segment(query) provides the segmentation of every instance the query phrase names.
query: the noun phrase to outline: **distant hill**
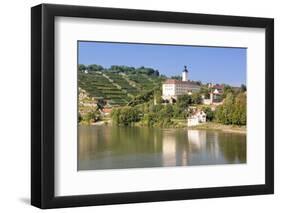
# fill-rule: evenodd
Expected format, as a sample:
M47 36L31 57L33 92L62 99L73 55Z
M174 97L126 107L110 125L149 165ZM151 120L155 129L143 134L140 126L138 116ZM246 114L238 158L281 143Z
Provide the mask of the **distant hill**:
M123 66L111 66L108 70L99 65L91 65L87 66L79 64L78 73L78 87L84 90L92 97L105 99L109 104L114 105L125 105L131 101L134 97L155 89L160 89L162 83L166 78L163 76L159 76L159 72L151 68L147 68L143 67L138 68Z

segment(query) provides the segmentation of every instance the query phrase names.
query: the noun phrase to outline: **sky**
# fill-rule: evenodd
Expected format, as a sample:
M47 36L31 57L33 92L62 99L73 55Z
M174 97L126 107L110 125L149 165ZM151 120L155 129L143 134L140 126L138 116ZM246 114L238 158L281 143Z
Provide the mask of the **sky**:
M204 83L222 83L229 84L233 86L239 86L242 84L246 84L246 59L247 49L245 48L216 47L177 45L140 44L132 43L93 42L78 41L78 63L86 65L93 64L98 64L108 69L112 65L119 65L132 66L137 68L142 66L157 69L160 73L168 77L177 75L181 75L182 71L186 65L189 72L188 80L200 81Z

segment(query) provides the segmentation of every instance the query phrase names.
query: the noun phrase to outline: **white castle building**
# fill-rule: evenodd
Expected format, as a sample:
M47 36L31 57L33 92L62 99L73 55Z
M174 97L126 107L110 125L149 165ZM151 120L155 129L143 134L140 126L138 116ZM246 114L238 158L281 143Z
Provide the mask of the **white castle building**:
M168 79L163 83L162 88L162 98L165 100L172 101L174 98L176 101L177 97L177 96L185 94L191 94L194 92L199 92L200 88L200 86L188 80L188 71L185 65L183 72L182 70L182 80L170 79Z

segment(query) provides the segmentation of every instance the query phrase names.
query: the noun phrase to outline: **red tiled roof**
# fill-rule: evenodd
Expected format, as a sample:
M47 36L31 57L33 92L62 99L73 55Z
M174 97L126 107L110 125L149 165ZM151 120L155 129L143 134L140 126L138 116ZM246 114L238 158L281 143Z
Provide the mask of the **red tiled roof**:
M188 81L184 81L173 79L168 79L163 83L166 84L185 84L197 86L199 87L200 86L195 83Z
M163 83L168 84L179 84L182 82L180 80L172 79L168 79Z
M224 85L215 84L217 85L213 85L212 88L222 90L224 87Z

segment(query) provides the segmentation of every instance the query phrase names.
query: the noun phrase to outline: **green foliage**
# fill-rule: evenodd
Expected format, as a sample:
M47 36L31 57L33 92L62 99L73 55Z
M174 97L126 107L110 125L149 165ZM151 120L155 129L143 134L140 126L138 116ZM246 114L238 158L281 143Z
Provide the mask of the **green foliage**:
M175 105L167 104L169 105L153 105L152 101L147 103L139 104L139 105L131 107L132 106L128 106L120 108L116 108L111 112L111 116L113 121L116 125L129 126L135 125L137 123L142 126L157 127L168 127L174 125L172 119L175 115Z
M214 111L211 111L213 110L209 107L205 106L205 108L204 106L202 110L206 113L206 117L207 121L212 121L213 120L215 115Z
M141 123L143 126L154 127L168 127L172 125L173 125L173 123L170 116L165 116L164 112L165 110L158 112L150 112L146 113L141 121Z
M173 118L178 119L186 119L188 116L188 112L187 110L180 107L176 104L174 105L173 106Z
M159 114L159 118L164 118L162 119L167 118L172 118L173 116L174 110L172 105L170 104L166 105L165 104L162 110L160 110Z
M87 67L88 71L91 71L89 72L94 71L102 71L104 68L100 65L94 64L89 65Z
M232 123L239 125L246 125L246 106L247 108L246 99L246 95L243 93L239 93L235 99L235 109L232 116Z
M211 92L209 88L207 86L203 86L200 88L200 92L199 92L202 96L203 94L205 98L208 99L210 98L210 92Z
M140 111L136 108L127 106L125 107L113 109L111 116L113 120L113 122L117 124L118 125L126 126L130 126L134 124L136 122L140 121L141 116L140 115Z
M155 70L151 68L147 68L143 66L139 68L138 67L137 72L144 74L149 75L159 76L159 71L157 70Z
M181 108L184 109L193 104L201 104L202 102L202 98L200 93L194 93L191 95L186 94L178 96L176 104Z
M115 124L119 125L120 121L120 119L121 109L119 108L113 108L113 110L112 110L110 115L111 115L112 120Z
M162 91L160 90L155 90L154 93L154 98L156 102L156 104L162 104L163 102L162 95Z
M151 100L153 100L154 95L154 91L150 91L146 92L143 94L137 96L132 99L134 100L131 100L128 104L128 106L135 106L139 104L145 103Z
M135 68L133 67L126 66L112 65L109 69L110 71L114 71L118 73L123 72L127 73L128 72L134 72L135 70Z
M78 66L78 70L81 72L86 70L88 68L83 64L79 64Z
M174 76L169 77L172 79L181 80L182 80L182 76L178 75Z
M101 115L99 111L100 110L95 109L97 110L92 110L86 113L84 113L86 114L82 116L80 122L86 122L84 123L90 124L92 122L96 122L101 120Z
M232 124L232 115L234 111L235 108L234 103L234 95L232 93L228 93L224 101L224 104L221 106L219 107L223 108L221 110L221 117L222 115L220 122L224 123L225 124Z
M112 65L109 69L110 71L114 71L119 73L134 74L143 74L151 76L159 76L159 71L151 68L144 67L144 66L137 68L126 66Z
M200 94L201 93L196 93L194 92L191 96L192 104L201 104L202 100L202 98Z
M219 106L216 110L215 116L217 121L224 124L228 125L229 124L242 125L246 125L246 96L244 93L240 93L235 97L232 93L228 93L223 104L224 105Z
M222 98L226 98L227 94L230 93L234 93L234 91L231 86L227 85L224 85L223 91Z
M157 121L156 113L152 112L145 114L142 120L142 125L150 127L156 126L154 125L158 122Z
M183 109L188 107L188 106L192 104L192 99L190 95L186 94L184 95L182 95L178 96L176 104L181 108Z

